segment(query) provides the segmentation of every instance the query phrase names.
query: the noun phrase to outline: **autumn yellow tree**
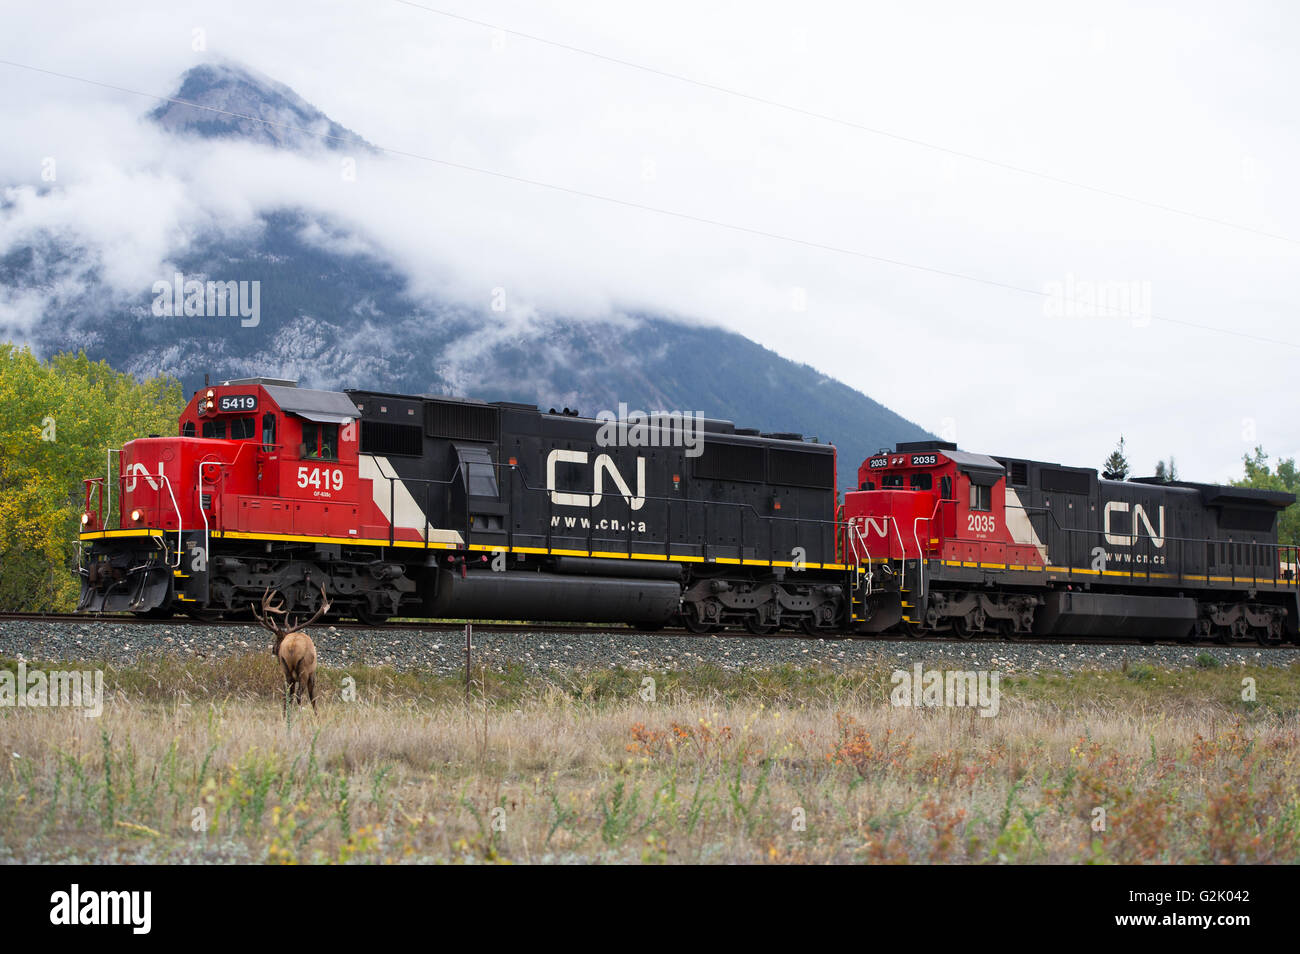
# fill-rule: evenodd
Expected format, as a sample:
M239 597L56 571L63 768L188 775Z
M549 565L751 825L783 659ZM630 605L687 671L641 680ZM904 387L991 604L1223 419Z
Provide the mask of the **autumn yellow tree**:
M138 382L129 374L117 372L103 362L92 362L83 354L61 354L42 362L28 349L0 342L0 608L15 610L70 610L75 604L79 587L76 575L76 535L83 502L83 478L104 474L108 448L118 448L127 440L149 434L174 434L183 399L179 381L162 376Z

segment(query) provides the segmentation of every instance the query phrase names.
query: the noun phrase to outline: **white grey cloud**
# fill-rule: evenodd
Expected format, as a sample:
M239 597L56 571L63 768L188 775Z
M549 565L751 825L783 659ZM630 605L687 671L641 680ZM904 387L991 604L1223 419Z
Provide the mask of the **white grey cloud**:
M1227 478L1254 439L1278 454L1300 452L1300 432L1290 394L1300 352L1159 322L1049 317L1040 298L644 212L411 159L358 156L356 181L344 180L337 155L302 157L244 144L178 143L142 120L150 101L1 67L0 181L9 183L0 224L0 252L42 230L78 237L111 286L125 296L151 285L192 238L214 227L238 232L275 207L303 206L327 225L312 241L375 252L392 261L417 293L489 308L494 288L506 289L514 322L557 311L577 319L648 310L722 324L856 386L933 431L951 425L967 448L1097 464L1123 431L1138 469L1172 452L1186 477ZM231 58L275 77L340 123L379 145L1033 289L1074 278L1149 283L1154 315L1300 342L1293 277L1300 246L1076 190L590 59L384 1L236 3L182 8L156 1L103 9L56 3L10 12L0 56L143 90L171 92L180 73L211 55ZM550 10L516 2L445 2L449 9L612 55L1157 202L1300 237L1300 195L1290 174L1300 147L1290 116L1297 69L1287 38L1295 13L1198 5L1138 9L1107 2L1069 13L1028 3L887 8L767 4L572 4ZM35 303L0 299L9 320L31 320ZM58 162L53 189L39 177L45 157ZM208 49L191 49L198 28Z

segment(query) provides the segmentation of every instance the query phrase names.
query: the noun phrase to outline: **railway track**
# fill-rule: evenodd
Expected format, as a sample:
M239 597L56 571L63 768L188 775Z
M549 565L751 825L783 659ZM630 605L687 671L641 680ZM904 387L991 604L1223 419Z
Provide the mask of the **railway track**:
M662 636L734 640L772 639L841 641L896 642L909 639L901 633L864 634L832 634L813 636L794 630L758 636L739 629L707 634L696 634L679 627L646 628L619 625L532 623L522 621L509 623L473 622L474 631L485 633L516 633L537 630L559 635L591 635L627 632L649 637ZM1110 646L1157 645L1189 648L1294 649L1292 644L1260 645L1250 640L1224 644L1211 641L1151 640L1105 637L1053 637L1049 639L1007 639L994 633L966 639L945 635L932 635L908 641L938 645L990 645L1000 643L1034 645L1083 645ZM61 623L81 625L97 622L134 626L207 627L245 627L258 625L251 619L227 618L205 619L183 615L161 618L138 617L130 614L35 613L0 611L0 622ZM322 624L341 630L459 633L464 631L465 623L427 620L392 620L379 624L369 624L354 620L334 619Z
M130 614L84 614L0 612L0 622L15 621L38 623L70 623L80 625L96 622L135 626L254 627L258 625L254 619L228 618L206 619L181 615L163 618L138 617ZM317 625L330 626L340 630L392 631L413 630L437 632L462 632L466 623L421 620L401 621L389 621L379 624L367 624L355 620L329 619ZM494 632L517 632L523 629L535 628L540 624L518 623L485 623L473 622L475 631ZM548 632L577 634L582 633L607 632L610 628L594 625L572 625L542 624ZM680 634L689 635L683 630Z

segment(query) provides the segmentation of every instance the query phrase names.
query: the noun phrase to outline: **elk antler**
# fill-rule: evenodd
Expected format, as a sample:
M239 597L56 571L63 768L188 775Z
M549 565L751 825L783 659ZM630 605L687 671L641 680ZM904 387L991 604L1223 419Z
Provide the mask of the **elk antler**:
M322 583L319 587L321 594L321 605L308 620L290 623L286 616L286 626L283 632L286 636L303 630L312 624L331 608L331 604L327 596L325 588Z
M286 635L288 631L283 625L276 623L272 616L276 615L285 616L287 621L287 611L282 597L278 603L272 601L273 595L278 596L272 589L268 588L265 592L262 601L262 613L258 614L257 607L250 603L250 608L254 616L261 625L280 637Z

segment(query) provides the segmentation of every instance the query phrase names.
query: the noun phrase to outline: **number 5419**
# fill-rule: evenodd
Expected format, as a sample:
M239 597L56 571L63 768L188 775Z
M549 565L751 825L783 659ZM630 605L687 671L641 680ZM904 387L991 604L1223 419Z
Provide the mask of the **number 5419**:
M297 484L299 488L313 487L311 488L339 491L343 488L343 474L341 469L313 468L306 466L300 466L297 475Z

